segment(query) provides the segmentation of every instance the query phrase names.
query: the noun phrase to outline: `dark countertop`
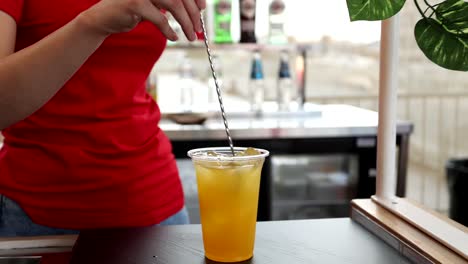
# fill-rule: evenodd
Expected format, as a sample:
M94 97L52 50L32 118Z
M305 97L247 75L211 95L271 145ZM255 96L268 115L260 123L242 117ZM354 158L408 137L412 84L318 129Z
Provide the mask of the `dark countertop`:
M242 263L266 264L325 263L354 263L358 264L373 263L386 264L409 263L402 255L349 218L332 219L262 222L257 223L256 245L253 259ZM104 264L193 264L215 263L204 258L202 238L200 225L186 225L184 226L159 226L144 228L120 230L106 230L82 232L79 237L74 249L71 263Z

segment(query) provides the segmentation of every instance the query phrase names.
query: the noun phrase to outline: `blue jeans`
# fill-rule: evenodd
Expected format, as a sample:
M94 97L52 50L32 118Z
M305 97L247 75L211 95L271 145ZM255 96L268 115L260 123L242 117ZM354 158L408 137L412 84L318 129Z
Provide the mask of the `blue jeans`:
M33 236L54 235L73 234L77 234L80 232L76 230L61 229L49 227L37 224L33 222L17 203L5 196L0 195L0 237L23 236ZM184 206L182 210L163 221L159 225L189 224L189 219L187 210Z

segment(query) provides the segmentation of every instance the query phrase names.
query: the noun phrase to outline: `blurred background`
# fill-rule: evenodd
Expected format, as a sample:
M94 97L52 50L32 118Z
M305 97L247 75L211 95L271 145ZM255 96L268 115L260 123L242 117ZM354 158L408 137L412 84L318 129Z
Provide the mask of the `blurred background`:
M237 110L243 102L247 108L249 100L250 67L254 51L258 49L261 56L265 86L264 102L277 100L277 83L281 51L286 51L295 89L295 98L300 101L301 89L305 89L303 93L305 102L319 104L345 104L378 111L379 56L380 22L350 22L345 1L311 1L283 0L284 11L280 20L284 25L285 42L278 44L271 40L269 31L272 21L271 9L274 1L266 0L257 0L255 31L257 45L253 47L236 45L239 41L239 2L231 1L231 26L232 44L216 44L213 48L221 77L227 112ZM468 125L463 116L468 110L468 79L465 73L445 70L430 62L418 48L413 34L414 26L420 17L412 1L408 1L400 14L400 48L398 118L414 123L414 131L411 137L406 192L408 197L447 215L448 207L448 191L445 173L445 164L449 158L465 156L468 151L468 142L462 137ZM177 112L182 104L177 103L181 96L178 87L185 85L184 70L190 69L194 89L192 107L206 107L206 88L211 79L211 73L207 65L206 53L201 42L190 44L183 41L176 43L170 43L160 62L155 67L152 76L157 88L157 98L163 112ZM307 162L299 159L277 161L284 166L277 166L278 171L288 167L284 164ZM343 164L343 157L335 157L335 164ZM213 9L217 2L211 0L208 7ZM207 27L212 26L213 21L208 19ZM214 39L213 30L208 30L211 34L210 39Z
M378 110L380 22L350 22L345 1L293 0L208 0L208 7L204 14L205 21L214 56L215 67L220 78L227 113L256 111L259 103L269 111L291 112L298 111L306 106L343 104L374 111ZM414 130L411 135L406 183L406 196L443 214L448 214L449 197L445 168L446 163L450 158L465 157L468 153L468 141L463 139L464 131L468 131L468 121L464 119L464 114L468 113L468 79L465 73L445 70L430 62L418 48L413 34L414 26L420 17L412 1L407 2L400 14L399 77L398 119L412 122ZM356 196L355 186L358 180L357 157L351 154L329 155L274 155L271 162L273 206L272 219L312 218L342 216L348 213L348 201ZM191 112L217 112L219 108L208 62L202 39L191 43L185 40L179 26L168 14L172 26L179 32L180 39L177 43L170 42L160 61L156 64L148 80L148 91L158 103L163 114ZM177 159L193 223L198 221L195 175L189 159ZM308 200L327 200L326 205L312 206L302 206L292 201ZM253 86L258 87L262 94L252 94Z

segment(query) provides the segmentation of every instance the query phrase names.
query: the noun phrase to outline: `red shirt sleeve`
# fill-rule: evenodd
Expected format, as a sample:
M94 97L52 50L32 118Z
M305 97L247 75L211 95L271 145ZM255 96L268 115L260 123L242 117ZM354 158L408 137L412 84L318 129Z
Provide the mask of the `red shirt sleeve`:
M2 11L10 15L17 22L15 23L19 23L20 19L21 19L24 0L0 0L0 11Z

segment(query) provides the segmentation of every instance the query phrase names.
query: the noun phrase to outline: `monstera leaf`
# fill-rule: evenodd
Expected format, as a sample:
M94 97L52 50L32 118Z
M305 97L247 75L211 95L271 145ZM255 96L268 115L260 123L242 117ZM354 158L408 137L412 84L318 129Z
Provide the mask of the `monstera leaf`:
M456 34L468 34L468 2L461 0L448 0L444 2L437 6L436 11L436 16L437 20L443 24L447 30Z
M424 11L418 3L418 0L414 0L416 7L423 18L416 24L414 34L419 47L429 60L446 69L464 71L468 71L468 2L463 0L448 0L432 5L427 1L423 1L428 8ZM400 11L406 0L347 0L348 9L351 21L360 20L384 20L394 15Z
M464 71L468 71L468 37L452 33L446 30L439 22L431 18L426 19L422 19L416 24L415 31L415 35L418 46L426 56L430 60L438 65L447 69Z
M379 20L383 20L388 18L394 15L400 11L404 4L406 0L347 0L348 11L351 21L362 20L368 20L372 21Z
M434 10L435 18L423 18L416 24L415 31L415 37L418 45L428 59L442 67L453 70L468 71L468 3L461 0L448 0L438 5Z

